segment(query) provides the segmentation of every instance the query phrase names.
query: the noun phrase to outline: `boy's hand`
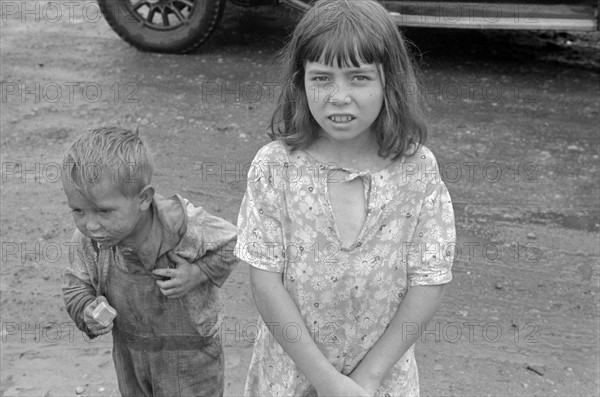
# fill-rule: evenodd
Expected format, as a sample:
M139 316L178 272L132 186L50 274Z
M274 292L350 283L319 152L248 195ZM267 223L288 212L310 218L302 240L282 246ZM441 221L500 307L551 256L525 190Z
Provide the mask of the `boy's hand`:
M157 269L152 272L158 276L168 277L171 279L165 281L157 280L156 282L163 294L170 298L178 298L183 296L194 288L209 280L206 274L197 266L189 262L183 258L171 252L167 252L168 258L177 266L174 268Z
M91 333L96 336L106 334L112 330L114 324L112 320L106 327L95 320L92 316L94 310L98 304L103 301L108 304L107 299L103 296L98 296L95 300L90 303L84 310L83 315L86 326Z

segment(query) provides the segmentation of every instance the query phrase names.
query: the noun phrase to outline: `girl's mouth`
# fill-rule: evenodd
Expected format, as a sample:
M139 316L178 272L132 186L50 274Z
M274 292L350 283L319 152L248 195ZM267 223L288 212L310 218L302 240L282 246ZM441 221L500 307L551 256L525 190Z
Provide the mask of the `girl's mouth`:
M327 118L336 123L346 123L351 121L355 119L356 118L350 115L332 115Z

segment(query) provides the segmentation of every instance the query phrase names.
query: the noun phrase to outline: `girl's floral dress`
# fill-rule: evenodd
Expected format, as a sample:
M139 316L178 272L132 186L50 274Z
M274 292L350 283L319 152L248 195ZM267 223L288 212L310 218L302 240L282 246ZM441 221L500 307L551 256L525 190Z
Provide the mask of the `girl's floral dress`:
M424 145L411 156L397 161L377 173L359 172L319 162L304 151L292 151L279 140L264 146L257 154L249 171L247 190L239 213L237 255L252 266L267 271L284 273L284 283L317 345L333 366L344 374L350 374L385 331L407 291L411 286L444 284L452 279L451 268L455 246L455 231L452 205L446 186L441 180L435 157ZM305 337L294 324L264 324L261 319L245 390L246 396L300 396L310 393L310 383L268 331L281 326L285 335L292 341ZM327 190L328 183L361 178L363 182L367 216L356 242L346 248L341 245ZM412 346L389 372L378 391L377 396L411 396L419 394L418 374Z

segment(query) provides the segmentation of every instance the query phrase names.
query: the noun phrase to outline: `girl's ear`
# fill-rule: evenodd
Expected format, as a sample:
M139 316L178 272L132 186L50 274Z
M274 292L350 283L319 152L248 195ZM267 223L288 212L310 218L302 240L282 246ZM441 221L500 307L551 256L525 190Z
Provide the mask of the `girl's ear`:
M140 201L140 209L145 210L149 208L151 204L155 194L155 190L154 189L151 185L146 185L141 191L138 195L138 197Z

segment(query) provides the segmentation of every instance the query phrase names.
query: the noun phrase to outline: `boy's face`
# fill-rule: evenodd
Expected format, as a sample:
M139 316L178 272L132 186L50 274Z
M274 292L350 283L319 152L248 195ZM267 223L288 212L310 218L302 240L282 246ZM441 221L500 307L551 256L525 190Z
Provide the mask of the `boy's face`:
M144 196L144 191L132 197L128 197L123 194L117 185L108 178L104 178L101 182L94 185L90 192L93 199L88 198L75 189L70 182L63 180L63 187L77 227L82 234L96 241L101 248L106 248L114 246L124 241L135 241L135 237L140 233L140 221L151 200Z

